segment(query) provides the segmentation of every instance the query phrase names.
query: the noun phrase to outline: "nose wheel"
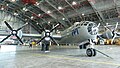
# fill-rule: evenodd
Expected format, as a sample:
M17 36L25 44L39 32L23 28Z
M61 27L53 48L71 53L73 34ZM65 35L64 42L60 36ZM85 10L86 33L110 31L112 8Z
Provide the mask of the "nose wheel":
M96 56L96 54L97 54L95 49L91 48L88 48L86 51L87 56L92 57L92 56Z

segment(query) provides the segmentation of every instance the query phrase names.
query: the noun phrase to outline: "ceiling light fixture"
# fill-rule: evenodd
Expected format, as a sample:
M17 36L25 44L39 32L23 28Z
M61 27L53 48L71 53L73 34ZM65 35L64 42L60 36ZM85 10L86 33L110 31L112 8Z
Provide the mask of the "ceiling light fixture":
M47 11L48 14L52 12L51 11Z
M25 6L23 9L24 11L28 11L28 10Z
M40 23L35 23L38 25Z
M36 1L36 5L39 5L41 3L37 2Z
M38 14L38 16L41 16L41 14Z
M28 11L28 9L24 10L27 11Z
M3 6L1 9L2 10L4 10Z
M31 16L31 20L32 19L35 17Z
M82 17L83 16L86 14L82 13Z
M25 23L28 24L28 22Z
M19 14L15 12L14 15L18 16L17 15Z
M23 10L27 9L25 8L24 6Z
M9 4L6 4L6 6L9 6Z
M59 10L63 9L63 8L59 6L58 8Z
M76 5L77 4L74 0L72 3L72 5Z
M16 0L9 0L12 2L16 2Z
M62 20L65 20L65 18L62 18Z
M27 19L24 20L27 21Z
M47 22L50 23L50 22L51 21Z

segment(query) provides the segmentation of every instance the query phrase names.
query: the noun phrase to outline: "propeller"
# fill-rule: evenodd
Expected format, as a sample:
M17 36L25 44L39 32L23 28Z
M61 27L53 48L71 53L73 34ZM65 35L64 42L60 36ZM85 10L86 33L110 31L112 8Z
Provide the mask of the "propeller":
M21 30L24 26L28 24L28 23L25 24L16 30L12 29L12 28L5 20L4 22L9 29L11 30L11 34L9 35L0 42L3 42L4 41L12 35L17 37L18 40L23 44L23 43L20 37L17 35L19 30Z
M100 35L97 35L98 38L103 39ZM100 26L100 22L97 26L98 29Z
M118 34L119 37L119 35L116 30L118 27L118 22L117 22L114 29L112 30L107 27L109 26L103 26L110 31L110 33L111 31L113 35L112 36L111 45Z
M117 35L117 34L116 30L118 26L118 22L117 22L115 27L113 31L112 30L113 37L111 42L112 44L114 40Z
M110 31L111 31L110 28L109 28L106 26L103 27L105 28Z
M120 34L116 33L117 36L120 36Z
M100 22L97 26L97 29L100 25Z
M58 25L54 25L56 26L50 30L45 30L44 28L44 35L37 43L37 44L41 42L41 41L45 39L47 41L51 40L50 39L57 45L59 45L56 41L51 35L51 31L52 33L54 29L55 30L60 24L56 24Z
M98 34L98 29L100 25L100 22L97 26L93 26L91 32L93 34Z

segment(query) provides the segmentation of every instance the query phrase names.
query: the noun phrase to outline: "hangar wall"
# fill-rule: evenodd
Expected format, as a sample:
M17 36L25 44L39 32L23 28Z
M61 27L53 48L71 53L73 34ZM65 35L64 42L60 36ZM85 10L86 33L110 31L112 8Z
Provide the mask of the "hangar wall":
M16 29L20 27L24 24L26 23L16 17L3 11L0 11L0 33L3 32L1 33L6 33L6 30L10 30L8 28L4 23L4 21L6 21L11 25L13 29ZM27 25L22 29L23 33L38 33L35 29L34 31L34 27L33 29L29 24Z

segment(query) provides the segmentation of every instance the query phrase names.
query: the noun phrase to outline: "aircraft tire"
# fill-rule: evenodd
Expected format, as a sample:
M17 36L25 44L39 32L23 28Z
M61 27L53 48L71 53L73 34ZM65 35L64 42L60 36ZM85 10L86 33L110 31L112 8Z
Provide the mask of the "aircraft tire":
M94 53L94 52L92 48L88 48L86 51L86 53L88 57L92 57Z
M81 45L80 44L79 49L83 49L83 45Z
M93 49L93 56L96 56L97 53L95 49Z
M83 49L86 49L87 47L87 45L83 45Z

